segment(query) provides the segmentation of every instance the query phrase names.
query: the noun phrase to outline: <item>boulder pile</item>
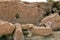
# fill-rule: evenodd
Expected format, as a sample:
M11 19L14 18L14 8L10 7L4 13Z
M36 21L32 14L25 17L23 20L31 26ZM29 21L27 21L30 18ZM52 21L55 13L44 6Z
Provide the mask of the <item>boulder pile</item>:
M25 37L41 36L40 37L44 37L45 39L46 37L51 37L52 36L53 38L56 38L55 40L58 40L56 37L60 37L60 36L58 35L60 33L58 32L58 34L55 33L57 31L60 31L60 2L48 2L49 3L41 2L41 3L40 2L36 2L36 3L29 3L29 2L20 2L20 4L18 5L17 4L15 5L15 4L12 4L13 2L11 3L12 5L10 5L10 3L9 3L9 6L7 8L10 8L10 7L13 8L13 11L11 11L12 9L11 10L9 9L9 11L7 12L7 9L6 12L5 12L5 10L4 10L4 13L2 14L0 18L1 20L0 20L0 40L5 40L6 39L6 40L25 40ZM11 12L12 14L9 14L7 17L6 15L3 15L4 13L10 13ZM17 15L15 15L15 12L18 12ZM15 7L19 7L15 9ZM17 11L15 10L18 9ZM13 5L13 7L11 7ZM19 14L19 12L21 13ZM3 19L5 20L3 21ZM4 8L2 9L3 10ZM27 12L26 9L27 9ZM32 12L30 13L30 12ZM15 17L17 17L15 18ZM17 5L17 6L16 5ZM21 7L21 8L20 7ZM6 8L5 8L6 9ZM20 8L20 9L19 9ZM28 9L27 8L28 8ZM21 10L20 9L21 9ZM1 10L0 10L1 11ZM14 14L13 13L14 13ZM26 13L26 14L25 14ZM13 15L12 14L13 14ZM5 16L6 16L6 17ZM5 19L4 18L5 18ZM8 19L8 20L7 19ZM6 21L7 20L7 21ZM36 25L35 25L36 24ZM60 39L59 39L60 40Z

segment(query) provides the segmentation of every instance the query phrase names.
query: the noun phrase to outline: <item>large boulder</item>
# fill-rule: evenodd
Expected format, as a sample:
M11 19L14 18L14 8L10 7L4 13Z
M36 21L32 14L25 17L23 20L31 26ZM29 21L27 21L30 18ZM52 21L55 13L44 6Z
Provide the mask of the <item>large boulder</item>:
M47 27L41 26L43 27L33 27L33 29L31 31L33 36L49 36L53 34L53 32L51 28L52 27Z
M6 22L2 21L0 23L0 36L11 34L12 34L13 30L14 32L15 26L13 24L5 21Z
M47 23L49 21L53 22L54 21L56 16L58 16L57 12L56 14L52 14L42 19L39 25L41 25Z
M21 26L19 23L17 23L15 24L16 28L14 34L14 40L24 40L24 38Z
M50 22L51 24L51 28L54 30L60 30L60 17L58 13L55 13L46 17L41 21L40 25L45 25L45 24ZM47 25L46 24L46 26L47 26Z
M58 17L55 17L55 20L52 24L52 29L59 31L60 29L60 16L56 16Z

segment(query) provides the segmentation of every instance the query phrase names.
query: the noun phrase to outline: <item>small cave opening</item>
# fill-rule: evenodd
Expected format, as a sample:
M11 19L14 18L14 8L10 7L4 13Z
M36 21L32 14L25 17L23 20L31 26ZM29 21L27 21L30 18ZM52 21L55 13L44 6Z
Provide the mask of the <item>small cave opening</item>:
M41 7L39 5L36 7Z
M19 19L19 15L18 12L15 16L16 19Z

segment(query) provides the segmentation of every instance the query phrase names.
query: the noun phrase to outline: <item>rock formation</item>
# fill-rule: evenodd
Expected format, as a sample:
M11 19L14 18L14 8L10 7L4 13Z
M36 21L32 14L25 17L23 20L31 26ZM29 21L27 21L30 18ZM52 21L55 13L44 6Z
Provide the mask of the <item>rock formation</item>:
M57 39L56 36L56 34L57 36L58 37L60 36L58 35L57 34L57 33L54 32L57 32L59 30L60 32L60 2L59 1L53 2L31 2L33 3L19 1L15 0L11 0L13 1L4 1L2 2L1 0L0 5L0 40L5 40L2 38L6 38L6 40L25 40L26 37L30 37L28 38L35 36L40 36L45 38L51 36L49 35L54 35L53 39L54 37L54 40L56 38L56 39L56 40L58 40L58 38Z
M12 23L6 22L1 21L0 26L0 37L4 35L7 35L12 34L13 30L14 32L15 27Z
M14 34L14 40L24 40L23 32L20 24L18 23L15 24L16 28Z
M46 17L42 20L41 21L40 25L45 25L48 21L48 23L51 22L51 26L53 30L60 30L60 24L59 20L60 22L60 17L58 13L55 13ZM46 24L46 26L47 26L47 25Z

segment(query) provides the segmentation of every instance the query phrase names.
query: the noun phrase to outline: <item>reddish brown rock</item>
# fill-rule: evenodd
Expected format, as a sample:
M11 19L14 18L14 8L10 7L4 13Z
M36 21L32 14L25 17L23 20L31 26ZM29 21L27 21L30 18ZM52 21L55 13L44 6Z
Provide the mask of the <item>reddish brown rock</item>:
M60 30L60 16L56 16L58 17L55 17L55 21L53 22L52 29L56 30Z
M40 25L43 24L47 23L48 21L52 21L51 22L55 20L55 18L57 15L56 14L52 14L52 15L46 17L42 19Z
M32 31L31 29L32 35L39 36L48 36L53 34L53 32L51 28L50 27L46 27L42 26L43 27L33 27Z
M24 40L24 38L21 26L19 23L16 23L15 25L16 27L14 35L14 40Z
M12 34L13 30L14 32L15 27L12 23L6 22L1 22L0 25L0 36L11 34Z
M44 18L41 22L40 25L44 25L43 24L45 25L47 22L51 22L51 28L54 30L60 30L60 17L58 13L54 13L56 14L53 14Z
M32 23L36 25L38 25L41 20L46 16L44 16L46 13L46 11L49 7L49 11L52 7L50 6L52 5L44 2L42 4L41 2L37 3L39 2L34 3L24 2L1 2L0 5L0 19L10 21L8 22L17 23L25 24L28 23ZM18 18L17 19L16 14L18 14ZM11 0L14 1L18 1L16 0ZM48 4L49 6L47 9ZM27 10L26 11L26 9L27 9ZM1 15L1 13L2 13L2 14ZM5 15L4 16L4 14L5 14ZM28 22L28 20L29 20L29 21Z
M27 29L28 30L33 28L35 26L32 24L23 24L22 27L22 29Z

